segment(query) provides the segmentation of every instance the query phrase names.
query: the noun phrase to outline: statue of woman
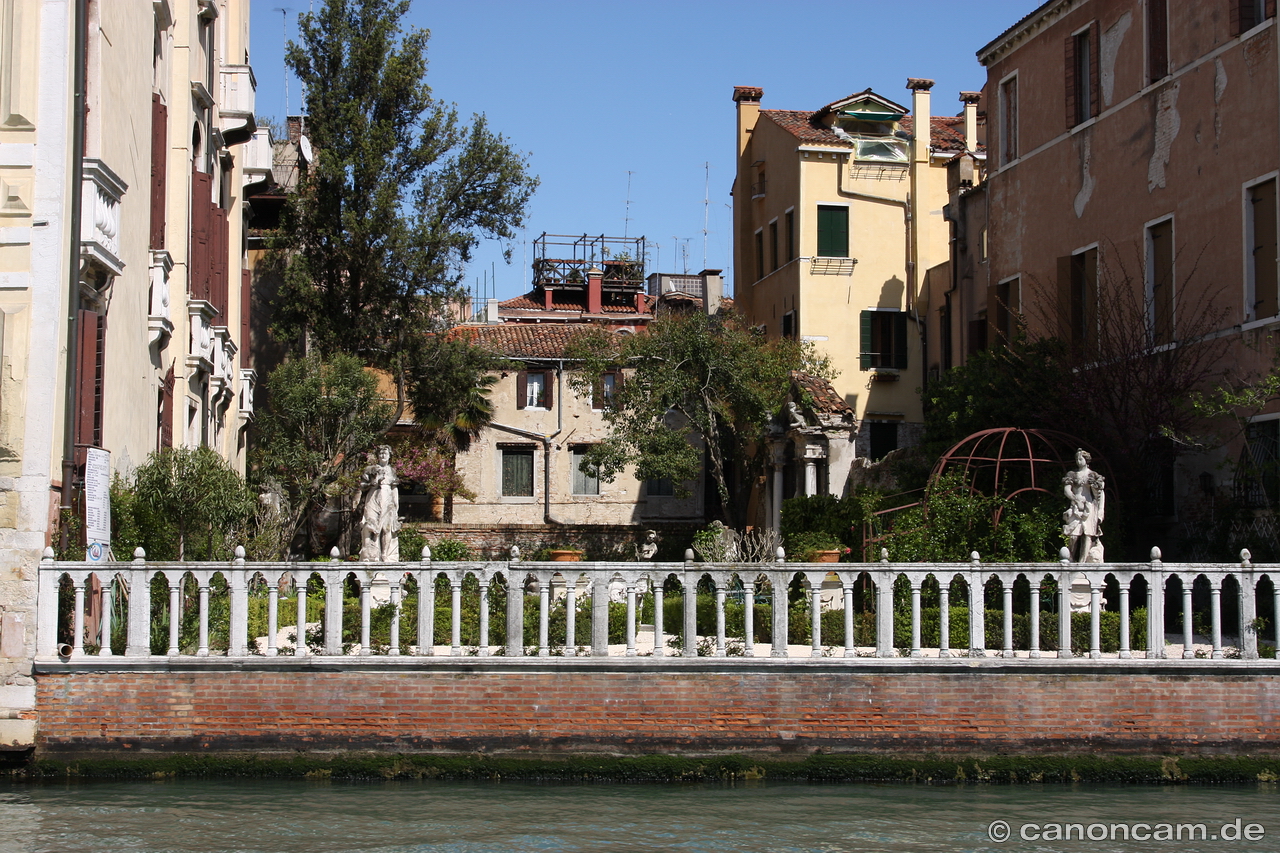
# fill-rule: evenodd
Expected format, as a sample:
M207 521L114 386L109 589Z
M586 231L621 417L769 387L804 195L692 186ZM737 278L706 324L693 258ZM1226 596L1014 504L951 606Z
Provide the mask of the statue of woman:
M397 562L399 558L397 533L400 528L398 514L399 504L396 473L390 461L392 451L389 445L381 445L377 451L377 463L369 465L362 475L360 486L363 496L361 561L378 562Z
M1105 482L1102 476L1088 467L1092 456L1082 449L1078 449L1075 456L1076 469L1067 473L1063 480L1064 492L1071 504L1063 515L1063 531L1070 541L1069 550L1073 560L1078 563L1103 563L1103 552L1101 524L1105 517Z

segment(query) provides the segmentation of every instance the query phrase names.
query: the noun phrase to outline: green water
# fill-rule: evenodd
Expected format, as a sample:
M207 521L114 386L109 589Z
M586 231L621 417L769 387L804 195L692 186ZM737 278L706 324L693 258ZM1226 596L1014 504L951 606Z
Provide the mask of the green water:
M934 786L891 784L811 785L787 784L659 786L432 783L306 783L271 781L181 781L157 783L79 783L0 787L0 853L47 851L342 851L450 851L860 851L1280 851L1280 792L1276 785L1144 787L1098 785ZM1078 824L1085 840L1023 840L1054 833L1052 825ZM1007 821L1012 836L1001 843L990 839L992 821ZM1182 825L1182 839L1159 840L1160 824ZM1147 841L1123 840L1122 824L1131 832L1155 836ZM1204 839L1189 825L1204 824Z

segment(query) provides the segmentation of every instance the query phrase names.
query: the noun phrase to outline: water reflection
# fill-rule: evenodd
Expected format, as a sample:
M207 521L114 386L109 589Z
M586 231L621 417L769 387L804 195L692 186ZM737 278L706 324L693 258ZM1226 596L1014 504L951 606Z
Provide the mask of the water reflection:
M1280 798L1274 785L1222 787L1020 786L964 786L755 784L750 786L566 785L437 783L330 783L267 781L183 781L156 783L86 783L0 787L0 853L51 851L341 851L461 853L501 851L745 851L763 853L799 851L1010 851L1089 850L1272 851L1280 837ZM1098 839L1060 842L1023 840L1018 834L1025 825L1076 824L1101 828L1139 823L1206 824L1206 838L1166 842ZM1264 837L1226 841L1207 837L1237 819L1263 827ZM995 819L1009 823L1013 837L994 844L987 829Z

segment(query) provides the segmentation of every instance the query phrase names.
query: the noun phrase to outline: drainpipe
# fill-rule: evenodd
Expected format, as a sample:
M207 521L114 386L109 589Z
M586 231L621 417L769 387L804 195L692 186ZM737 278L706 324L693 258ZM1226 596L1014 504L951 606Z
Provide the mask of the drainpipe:
M64 408L64 435L60 510L67 511L73 509L71 499L75 468L75 438L78 352L78 314L80 307L80 225L82 205L83 158L85 128L85 40L88 0L76 0L74 7L73 35L74 47L72 75L72 127L71 150L72 170L70 210L68 224L71 236L68 260L68 307L66 385ZM60 544L64 548L69 546L66 529L63 525Z
M907 310L915 317L921 342L922 378L927 376L927 346L923 322L915 308L918 287L919 237L919 223L916 214L919 203L921 170L929 168L931 149L931 119L930 90L935 83L932 79L908 78L906 87L912 91L913 133L910 162L910 185L909 202L907 206L909 251L907 267L908 284L907 289Z
M563 361L559 361L556 373L557 427L555 431L549 434L538 433L520 428L495 422L490 422L489 427L539 441L542 445L544 457L544 524L557 524L561 523L553 518L551 512L550 466L551 458L552 440L563 432Z

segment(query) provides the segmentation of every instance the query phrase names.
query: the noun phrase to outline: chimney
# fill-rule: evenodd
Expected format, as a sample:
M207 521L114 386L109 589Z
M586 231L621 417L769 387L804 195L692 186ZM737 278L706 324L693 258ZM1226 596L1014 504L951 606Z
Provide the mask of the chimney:
M304 132L305 117L300 115L287 116L286 123L288 141L297 143Z
M586 313L594 315L602 314L602 285L603 271L597 266L593 264L587 272L588 285L587 290L587 300Z
M702 279L702 284L704 308L708 316L714 316L719 310L723 296L723 288L722 269L705 269L699 274Z
M981 96L981 92L968 92L962 91L959 96L963 106L965 147L968 152L972 152L976 150L978 144L977 135L977 107Z
M501 321L499 313L499 299L495 298L490 298L486 300L484 311L484 322L487 324L499 324Z
M906 87L912 91L912 108L914 128L912 150L912 161L928 163L931 141L930 90L936 81L920 78L908 78Z
M738 142L737 151L739 158L745 153L750 134L754 128L758 117L763 91L760 87L738 86L734 88L733 99L737 104L737 130Z

